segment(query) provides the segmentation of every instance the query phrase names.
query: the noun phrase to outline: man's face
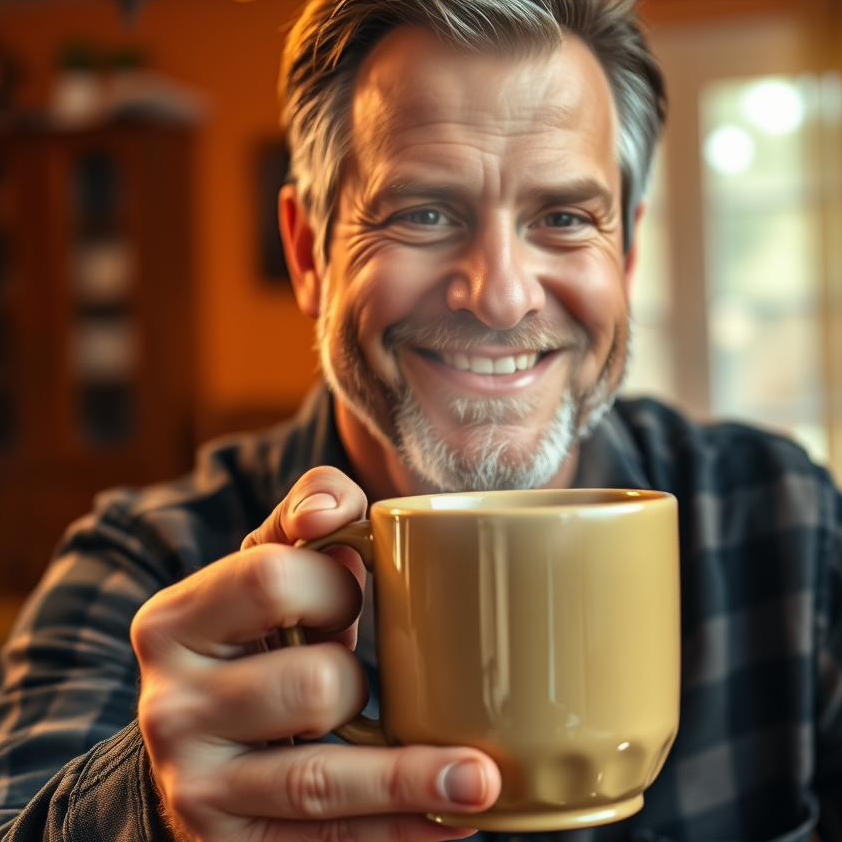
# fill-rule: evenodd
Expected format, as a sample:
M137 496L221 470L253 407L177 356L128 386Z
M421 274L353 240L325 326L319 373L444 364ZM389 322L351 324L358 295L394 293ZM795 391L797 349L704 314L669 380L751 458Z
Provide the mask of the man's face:
M567 459L581 429L608 405L624 371L628 333L627 269L622 249L620 174L615 153L615 113L609 85L596 59L578 38L570 37L553 53L516 59L469 54L444 45L423 30L408 27L391 32L374 50L360 71L352 104L352 149L331 234L329 262L323 275L319 330L323 368L336 393L382 444L395 447L418 478L439 489L533 486L549 483Z

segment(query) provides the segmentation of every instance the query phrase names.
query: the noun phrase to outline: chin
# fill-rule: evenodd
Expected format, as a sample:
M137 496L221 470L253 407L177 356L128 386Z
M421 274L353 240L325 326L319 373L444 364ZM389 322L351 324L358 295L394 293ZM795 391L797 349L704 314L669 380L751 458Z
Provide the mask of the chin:
M469 423L456 445L438 431L411 392L406 391L396 416L399 451L404 461L421 480L442 491L495 490L545 486L559 471L575 445L578 407L570 394L564 396L547 426L532 436L524 437L522 427L491 421Z

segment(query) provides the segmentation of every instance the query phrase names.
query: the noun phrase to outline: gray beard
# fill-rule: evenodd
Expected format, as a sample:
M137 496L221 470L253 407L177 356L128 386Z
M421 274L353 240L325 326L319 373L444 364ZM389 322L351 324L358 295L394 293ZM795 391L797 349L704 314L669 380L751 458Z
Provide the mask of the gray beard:
M515 445L505 427L517 423L517 416L526 416L511 405L513 399L473 401L458 398L451 403L451 411L468 419L468 444L458 451L438 435L411 391L407 388L396 415L396 422L401 456L417 475L442 491L514 489L539 487L547 484L570 454L576 438L576 404L569 391L564 395L547 429L543 431L536 446Z
M578 399L569 388L565 391L550 422L537 441L524 444L515 443L507 428L517 426L534 411L541 398L453 398L449 407L452 414L469 429L467 446L457 450L440 436L408 386L388 387L377 377L377 382L391 394L391 436L361 387L366 381L373 387L375 378L357 349L346 349L346 362L353 360L353 383L350 389L340 383L330 354L329 323L324 299L317 326L318 349L325 378L333 393L347 405L373 436L385 446L397 448L404 462L421 481L441 491L494 490L543 487L558 473L578 443L588 435L611 409L626 373L628 357L627 347L614 347L595 386ZM613 356L621 352L625 358L618 386L612 390L610 384Z

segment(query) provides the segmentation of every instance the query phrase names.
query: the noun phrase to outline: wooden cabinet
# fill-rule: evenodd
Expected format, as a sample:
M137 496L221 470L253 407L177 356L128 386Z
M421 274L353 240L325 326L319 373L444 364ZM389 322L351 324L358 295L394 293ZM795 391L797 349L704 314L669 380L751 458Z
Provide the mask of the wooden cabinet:
M89 511L94 493L108 486L149 482L171 476L189 467L194 445L194 315L192 210L193 129L183 124L131 120L84 131L63 132L30 126L0 129L0 589L5 592L26 591L40 575L61 532L73 518Z

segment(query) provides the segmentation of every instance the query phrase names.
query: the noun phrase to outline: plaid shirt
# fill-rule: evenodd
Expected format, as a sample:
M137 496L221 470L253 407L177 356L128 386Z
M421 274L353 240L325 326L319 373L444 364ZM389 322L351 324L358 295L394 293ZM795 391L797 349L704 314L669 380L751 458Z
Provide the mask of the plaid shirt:
M676 494L680 509L682 600L682 688L680 733L662 773L646 793L644 810L627 820L591 830L538 834L486 834L474 838L522 840L767 840L807 842L816 831L824 842L842 842L842 498L827 473L789 441L738 425L698 426L653 401L620 401L584 446L576 486L659 488ZM95 512L69 529L49 570L27 604L3 655L0 709L0 840L122 841L167 839L135 717L138 669L129 644L128 627L137 608L156 591L237 548L245 534L258 525L308 467L329 463L354 476L336 432L330 396L318 389L294 421L264 433L232 437L204 448L194 473L180 481L141 491L122 489L99 497ZM361 627L359 651L376 689L369 593ZM377 713L374 691L366 713Z

